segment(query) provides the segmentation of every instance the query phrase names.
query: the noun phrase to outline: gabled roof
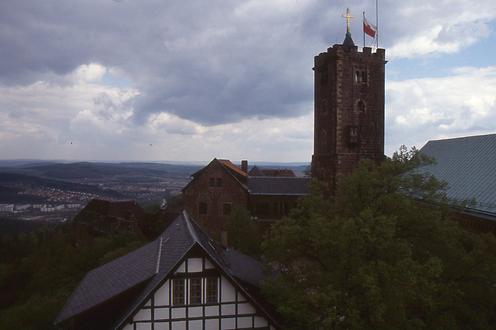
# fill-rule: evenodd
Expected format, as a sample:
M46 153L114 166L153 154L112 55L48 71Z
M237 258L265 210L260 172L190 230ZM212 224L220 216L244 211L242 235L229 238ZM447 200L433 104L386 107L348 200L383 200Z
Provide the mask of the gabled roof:
M253 177L249 176L247 183L250 195L292 195L301 196L309 194L309 187L311 179L307 177Z
M243 189L247 190L245 183L248 174L243 171L239 167L235 165L229 160L221 159L214 158L210 163L198 171L192 174L193 179L182 189L184 191L194 182L196 178L208 168L211 164L216 163L220 164L224 170L238 182Z
M230 160L222 159L218 159L219 162L227 169L243 177L249 176L248 175L247 173L246 173L237 166L233 164Z
M435 164L429 165L421 169L431 173L438 179L447 182L448 186L447 190L447 194L449 198L459 201L470 200L475 199L475 205L468 205L467 210L494 216L496 218L496 134L429 141L420 151L424 154L435 159Z
M76 289L72 294L59 314L55 322L58 323L79 314L112 298L139 284L144 282L155 275L156 262L159 249L159 241L154 241L126 255L101 266L87 273Z
M132 288L141 282L145 285L129 307L119 318L115 328L119 328L140 307L161 284L180 264L191 249L196 246L201 248L218 268L254 302L265 315L275 323L274 319L241 283L245 282L257 286L263 278L262 267L257 261L234 250L225 250L216 246L214 242L205 234L195 222L190 219L188 213L184 212L171 223L159 238L143 247L98 268L89 272L69 299L57 318L55 323L59 323L84 312Z

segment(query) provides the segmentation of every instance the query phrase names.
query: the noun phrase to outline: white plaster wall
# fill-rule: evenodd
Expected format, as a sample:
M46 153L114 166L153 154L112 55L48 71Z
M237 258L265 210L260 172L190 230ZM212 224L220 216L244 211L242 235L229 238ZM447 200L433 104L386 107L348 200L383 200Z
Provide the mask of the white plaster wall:
M142 309L134 316L133 321L151 321L151 310L149 309Z
M186 330L186 322L184 321L181 321L177 322L172 322L172 330Z
M128 324L122 329L125 330L134 330L134 325L132 324Z
M202 321L196 320L194 321L189 321L189 330L203 330Z
M188 310L188 315L191 317L201 317L202 315L202 307L190 307Z
M258 316L256 316L255 319L255 327L264 327L268 326L268 322L265 318Z
M137 323L136 325L136 329L139 330L151 330L151 323Z
M223 305L221 306L222 314L223 315L235 314L235 304L229 304L227 305Z
M219 314L219 310L218 306L206 306L205 309L205 315L208 316L217 316Z
M221 296L222 301L234 301L235 299L235 290L233 286L231 284L225 277L221 276L221 286L220 284L222 297Z
M218 323L219 325L218 319L212 319L210 320L206 320L205 323L205 329L208 330L218 330Z
M155 292L154 301L155 305L163 305L161 306L169 305L169 289L170 281L168 280Z
M214 269L215 267L206 257L205 260L205 269Z
M155 319L169 319L169 308L155 308L154 313Z
M188 261L188 272L191 273L197 272L201 272L202 270L203 265L202 264L203 258L190 258L186 261Z
M156 330L169 330L169 323L167 322L161 322L159 323L155 323L154 328Z
M176 273L184 273L185 271L185 263L183 263L185 262L181 263L179 267L177 268Z
M224 318L226 319L222 319L221 324L222 329L234 329L235 327L235 318Z
M240 303L242 304L238 304L238 313L241 314L248 314L255 313L256 311L254 307L249 303Z
M251 328L252 324L252 318L250 317L238 317L238 328Z
M172 311L172 318L185 318L186 316L186 308L173 308Z

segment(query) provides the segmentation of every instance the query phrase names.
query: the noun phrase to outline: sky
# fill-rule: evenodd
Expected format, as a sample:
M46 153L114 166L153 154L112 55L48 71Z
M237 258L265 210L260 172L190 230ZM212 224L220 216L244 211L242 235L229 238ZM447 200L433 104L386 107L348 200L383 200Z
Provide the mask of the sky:
M130 161L206 161L215 157L220 158L281 162L309 162L313 151L313 57L345 38L345 20L340 16L349 8L356 18L351 23L351 32L356 44L362 47L361 12L366 11L369 21L375 22L375 0L166 0L32 0L0 1L0 159L44 159ZM379 46L386 49L386 154L390 155L402 145L421 147L429 140L453 137L496 133L496 2L492 0L467 1L379 0Z

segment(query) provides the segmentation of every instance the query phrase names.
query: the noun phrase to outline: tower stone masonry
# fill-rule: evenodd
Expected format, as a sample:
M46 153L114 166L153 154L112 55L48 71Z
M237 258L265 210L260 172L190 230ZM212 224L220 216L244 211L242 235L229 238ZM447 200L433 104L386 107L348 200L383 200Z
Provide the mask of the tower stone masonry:
M361 160L370 159L379 162L384 158L384 134L385 54L385 50L379 48L374 53L370 47L365 47L360 52L351 37L348 31L343 44L336 44L314 58L314 153L312 159L312 177L323 183L325 188L329 193L333 194L340 177L351 173Z

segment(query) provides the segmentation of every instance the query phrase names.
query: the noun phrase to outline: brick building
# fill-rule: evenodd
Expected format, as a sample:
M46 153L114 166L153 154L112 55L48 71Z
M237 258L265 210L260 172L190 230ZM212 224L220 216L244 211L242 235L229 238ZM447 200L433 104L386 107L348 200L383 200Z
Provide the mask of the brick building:
M324 184L329 192L333 192L339 177L349 174L362 159L371 159L380 162L384 157L384 97L385 49L378 49L373 53L371 48L365 47L361 53L354 43L348 30L343 44L337 44L315 57L314 62L314 153L312 159L312 176Z
M276 173L280 176L265 176L262 170L257 170L254 176L248 174L248 162L244 160L240 166L236 166L230 160L213 159L208 165L192 175L192 180L183 190L185 208L199 223L203 225L212 236L219 238L222 233L226 231L226 226L230 218L233 207L244 207L250 212L252 219L258 222L272 222L288 214L289 210L296 206L298 198L308 193L310 178L306 177L296 177L293 173L286 170L281 172L273 170L266 173L272 174Z

